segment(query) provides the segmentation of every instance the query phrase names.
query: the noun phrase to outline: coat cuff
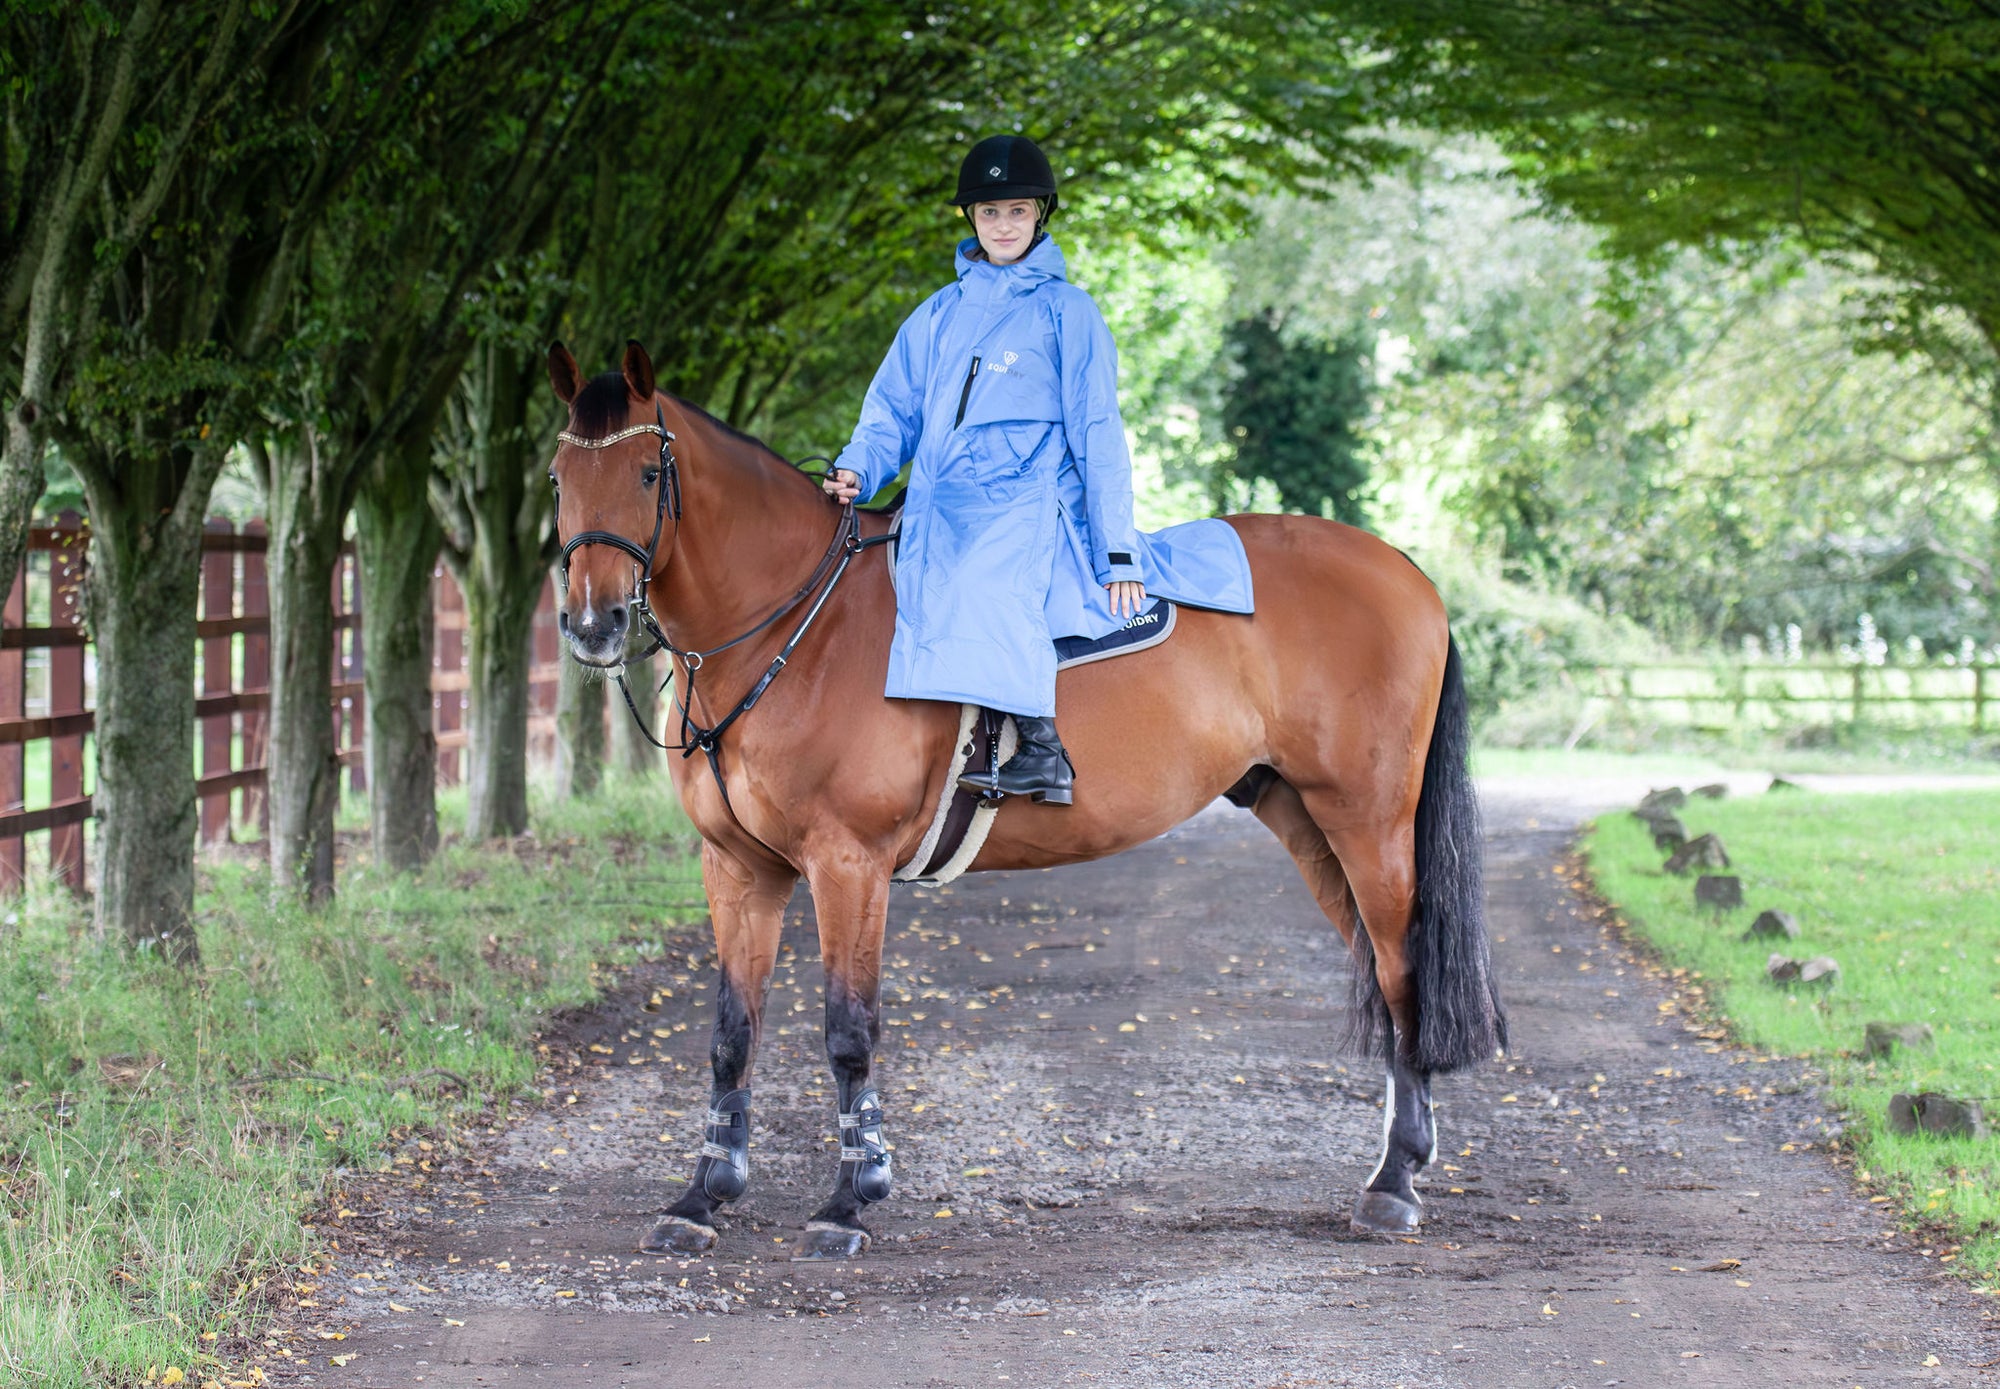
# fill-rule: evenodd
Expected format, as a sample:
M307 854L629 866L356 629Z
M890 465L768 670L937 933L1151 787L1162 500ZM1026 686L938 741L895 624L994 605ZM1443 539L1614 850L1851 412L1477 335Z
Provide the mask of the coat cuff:
M1106 562L1095 565L1097 579L1101 586L1124 581L1145 583L1144 575L1134 556L1124 551L1110 552Z

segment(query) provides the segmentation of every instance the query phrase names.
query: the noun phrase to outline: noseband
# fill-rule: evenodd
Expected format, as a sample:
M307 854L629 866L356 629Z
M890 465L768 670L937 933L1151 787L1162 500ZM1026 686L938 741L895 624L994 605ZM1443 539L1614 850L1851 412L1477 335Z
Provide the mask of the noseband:
M649 432L660 437L657 485L659 489L655 528L651 538L643 549L626 537L610 531L596 530L581 532L571 538L562 548L559 574L566 591L571 557L578 548L590 544L608 545L629 555L640 565L637 591L642 605L666 519L670 515L678 523L682 513L681 496L677 465L671 449L676 436L665 427L662 409L656 401L656 423L631 426L600 439L587 439L565 430L558 433L559 442L594 451Z

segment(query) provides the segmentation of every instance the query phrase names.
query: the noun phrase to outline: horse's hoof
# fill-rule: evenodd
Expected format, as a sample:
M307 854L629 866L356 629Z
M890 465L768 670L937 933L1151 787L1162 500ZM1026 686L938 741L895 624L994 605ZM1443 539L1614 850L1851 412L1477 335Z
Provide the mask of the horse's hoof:
M1415 1233L1422 1224L1422 1207L1417 1201L1386 1192L1363 1190L1357 1197L1351 1218L1351 1228L1355 1233L1382 1235L1406 1235Z
M714 1227L696 1222L680 1216L669 1215L661 1218L640 1244L639 1252L652 1255L675 1255L686 1256L703 1254L713 1248L717 1240L717 1232Z
M839 1260L851 1260L859 1257L869 1249L872 1239L867 1231L858 1227L842 1226L822 1221L812 1221L806 1226L804 1238L792 1257L795 1262Z

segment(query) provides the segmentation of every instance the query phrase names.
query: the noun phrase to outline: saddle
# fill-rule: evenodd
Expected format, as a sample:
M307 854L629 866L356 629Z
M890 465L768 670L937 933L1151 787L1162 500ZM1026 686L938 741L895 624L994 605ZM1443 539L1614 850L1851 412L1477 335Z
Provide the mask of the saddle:
M1019 738L1012 717L970 703L961 706L960 728L943 793L924 839L911 859L892 874L892 882L934 886L949 883L966 871L985 842L1001 801L983 798L957 785L968 767L989 780L1014 752ZM1114 632L1099 638L1063 637L1054 639L1058 671L1145 650L1165 642L1176 626L1177 605L1160 598ZM890 572L894 583L897 544L890 540ZM898 535L902 516L898 511L890 535Z

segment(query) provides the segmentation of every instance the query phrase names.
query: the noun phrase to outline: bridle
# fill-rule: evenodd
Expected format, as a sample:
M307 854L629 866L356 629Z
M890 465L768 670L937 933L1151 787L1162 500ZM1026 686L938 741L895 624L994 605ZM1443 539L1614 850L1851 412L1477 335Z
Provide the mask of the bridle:
M620 659L616 682L638 729L653 746L690 757L698 750L706 756L726 809L736 818L719 762L720 739L725 731L758 703L817 619L857 553L892 540L891 534L861 538L857 513L852 501L842 503L841 519L831 543L805 584L768 616L744 633L707 650L680 649L670 641L651 609L647 595L667 517L676 521L676 538L682 521L682 496L677 463L671 448L676 436L666 428L662 408L656 400L656 422L630 426L599 439L588 439L564 429L557 435L559 442L596 451L642 434L657 434L661 441L655 483L659 489L654 532L643 548L624 535L602 529L579 532L563 545L558 574L566 593L572 553L588 544L608 545L632 557L639 566L632 613L653 644L643 652ZM793 611L817 591L818 596L794 632L749 692L718 722L705 728L695 721L692 711L694 678L709 659L755 637ZM661 651L680 661L686 673L675 698L681 719L680 742L666 744L649 729L630 692L625 670Z
M590 450L600 450L645 433L657 434L661 440L657 472L659 492L655 526L651 539L643 549L620 534L596 529L578 533L565 544L561 553L560 579L566 592L571 558L575 550L587 544L605 544L632 556L640 566L637 604L650 631L653 624L646 602L646 583L650 579L665 521L670 513L678 526L683 513L677 463L671 449L676 436L665 427L662 409L656 401L656 423L634 425L599 439L588 439L564 429L557 434L559 442Z

